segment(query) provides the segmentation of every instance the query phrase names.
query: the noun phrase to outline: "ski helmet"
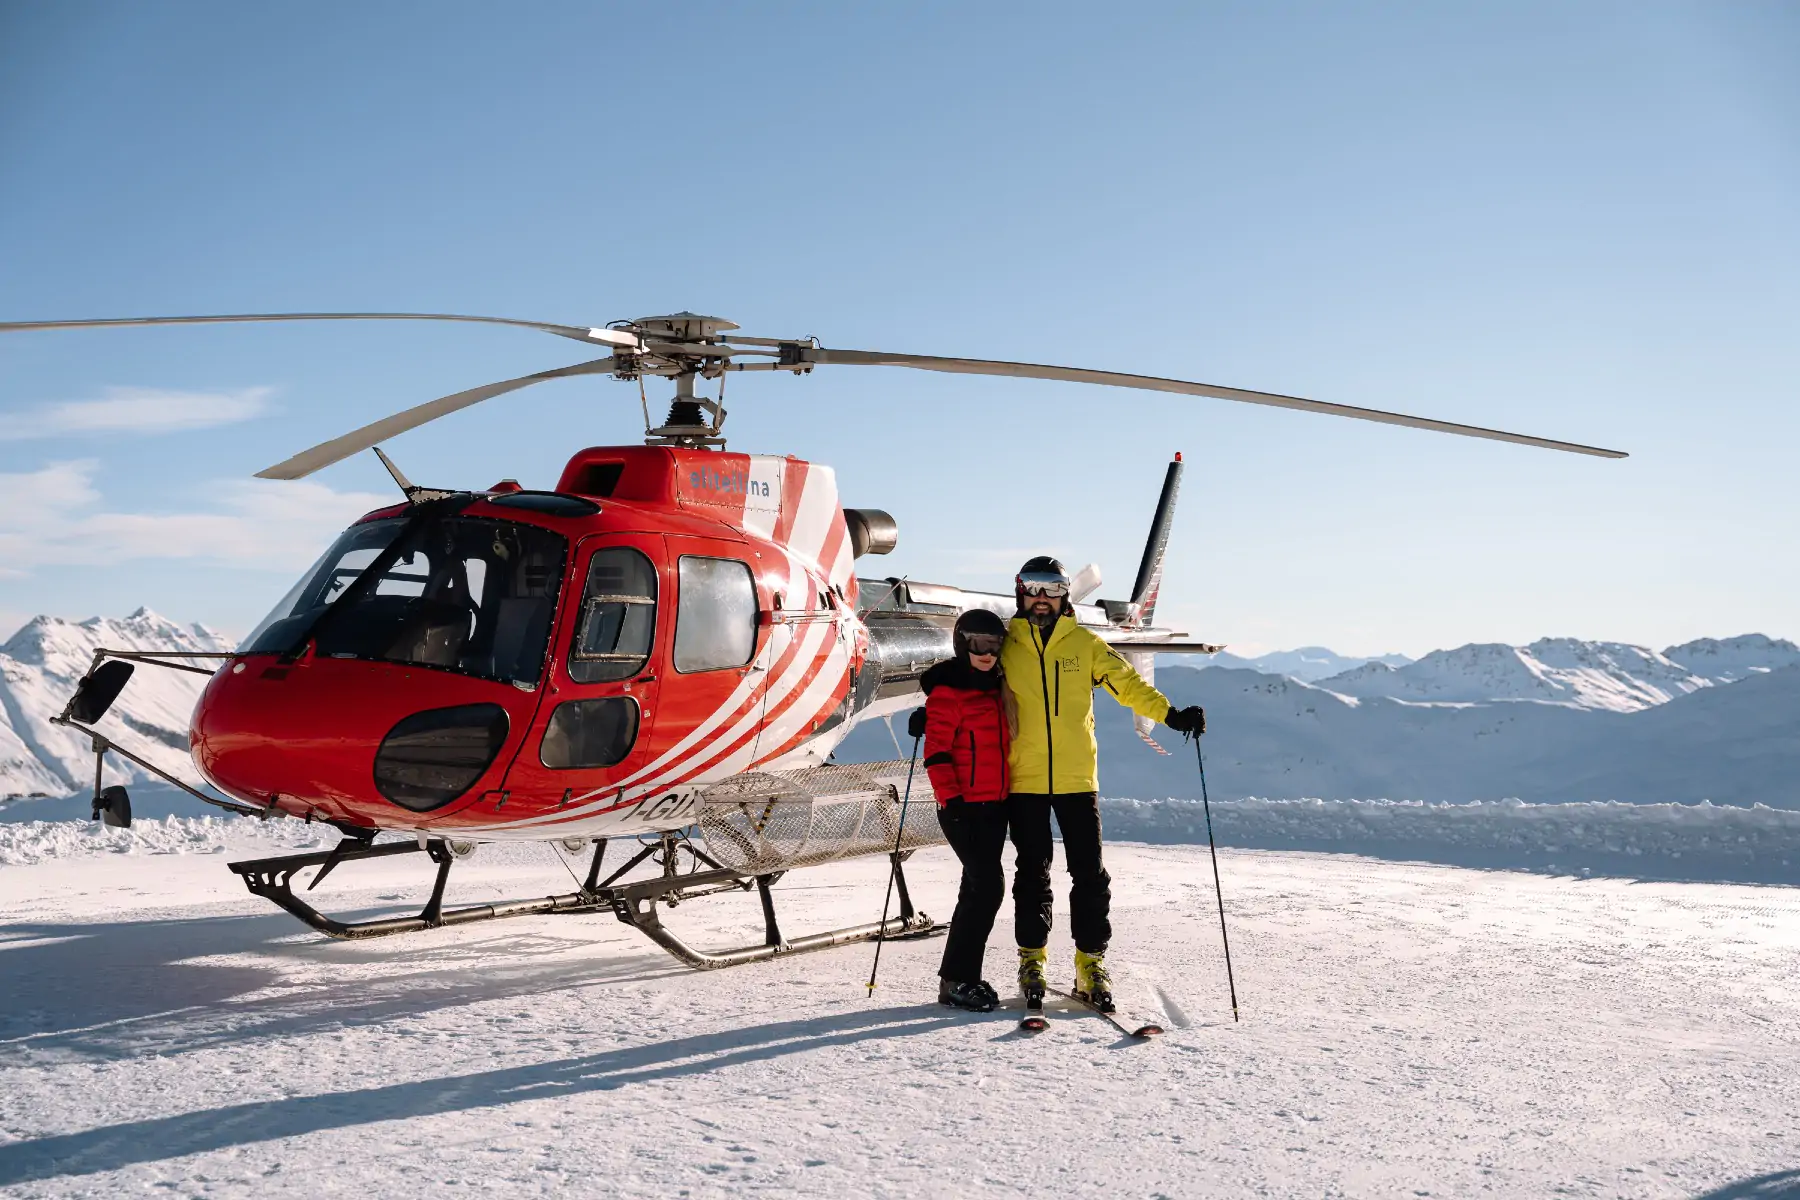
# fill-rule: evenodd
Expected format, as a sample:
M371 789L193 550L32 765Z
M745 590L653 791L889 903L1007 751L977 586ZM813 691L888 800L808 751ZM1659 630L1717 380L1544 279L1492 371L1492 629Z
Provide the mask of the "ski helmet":
M1062 610L1067 613L1070 607L1068 596L1070 580L1066 569L1060 561L1050 556L1035 556L1022 565L1015 578L1015 597L1018 607L1023 611L1026 601L1026 588L1028 583L1053 588L1061 586Z
M966 661L970 653L970 637L992 645L992 652L997 652L1006 635L1006 624L1000 616L987 609L970 609L959 616L953 629L953 649L957 658Z

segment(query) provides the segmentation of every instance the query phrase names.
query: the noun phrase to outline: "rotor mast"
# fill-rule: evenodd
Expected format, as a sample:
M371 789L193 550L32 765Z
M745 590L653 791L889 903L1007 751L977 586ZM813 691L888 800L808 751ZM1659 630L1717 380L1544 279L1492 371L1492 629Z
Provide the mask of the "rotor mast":
M720 433L726 411L718 401L697 395L695 390L698 371L688 371L675 376L676 393L670 402L668 414L662 426L650 428L646 411L645 445L656 446L710 447L723 448L726 440ZM723 393L721 375L721 399Z
M723 406L724 376L735 348L725 343L719 335L739 327L726 319L685 312L658 317L638 318L621 326L638 340L635 350L615 354L616 377L627 379L653 375L673 378L676 388L663 424L651 426L646 402L646 445L723 449L726 443L721 431L727 413ZM697 383L701 378L719 380L719 397L715 399L697 394Z

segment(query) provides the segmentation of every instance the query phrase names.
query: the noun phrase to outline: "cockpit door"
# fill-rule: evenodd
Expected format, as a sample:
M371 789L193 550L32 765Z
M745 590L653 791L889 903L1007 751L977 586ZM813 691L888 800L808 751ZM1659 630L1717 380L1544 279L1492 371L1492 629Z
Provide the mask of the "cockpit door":
M580 808L586 816L625 800L627 787L654 755L669 626L663 537L653 534L599 534L580 540L570 586L570 607L564 609L553 644L549 684L531 737L522 745L505 782L510 801L527 803L538 812Z

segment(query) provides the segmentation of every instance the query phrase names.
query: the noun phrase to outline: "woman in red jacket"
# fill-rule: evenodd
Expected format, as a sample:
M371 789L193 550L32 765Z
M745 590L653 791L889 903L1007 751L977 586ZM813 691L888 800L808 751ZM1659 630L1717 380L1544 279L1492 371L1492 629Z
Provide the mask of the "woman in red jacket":
M1007 838L1006 799L1010 790L1008 751L1011 738L1007 693L999 667L999 652L1006 636L1005 621L987 610L971 610L958 617L953 634L955 657L928 668L920 681L927 698L924 713L924 761L937 802L939 822L964 871L940 969L940 1002L981 1012L994 1010L999 1001L994 987L981 978L986 943L1006 890L1001 857Z

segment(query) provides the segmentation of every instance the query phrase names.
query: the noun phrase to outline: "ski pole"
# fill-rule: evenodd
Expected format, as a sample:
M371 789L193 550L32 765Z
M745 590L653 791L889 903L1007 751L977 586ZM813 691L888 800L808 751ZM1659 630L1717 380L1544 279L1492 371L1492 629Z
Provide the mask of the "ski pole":
M1231 961L1217 858L1204 771L1204 759L1199 737L1195 735L1194 742L1196 751L1208 837L1209 846L1214 876L1227 976L1234 1022L1239 1021L1239 1012Z
M909 764L906 786L899 817L893 856L890 861L890 874L870 977L867 985L868 993L871 997L875 987L879 964L893 892L895 877L899 867L899 855L903 838L907 807L910 801L910 792L921 738L916 737Z

